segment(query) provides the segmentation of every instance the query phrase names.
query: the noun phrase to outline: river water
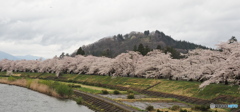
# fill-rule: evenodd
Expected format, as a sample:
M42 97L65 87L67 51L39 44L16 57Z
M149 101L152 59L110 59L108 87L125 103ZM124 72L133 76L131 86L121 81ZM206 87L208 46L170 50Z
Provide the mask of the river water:
M95 112L91 110L88 107L76 104L76 102L72 100L61 100L44 94L30 90L29 89L16 86L7 85L3 84L0 84L0 112Z

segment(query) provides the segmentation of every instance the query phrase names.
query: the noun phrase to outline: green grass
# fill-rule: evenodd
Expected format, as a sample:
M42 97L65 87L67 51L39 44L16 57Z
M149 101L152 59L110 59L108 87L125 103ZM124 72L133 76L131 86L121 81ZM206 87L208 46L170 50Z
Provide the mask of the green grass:
M143 89L148 87L152 85L150 84L154 84L156 83L156 79L155 81L151 79L136 78L124 77L118 77L114 78L109 76L105 76L89 75L77 75L79 76L75 78L76 81L80 81L95 82L99 82L103 84L119 85L127 87L143 88L141 89Z
M200 82L188 81L177 81L162 79L149 79L141 78L121 77L115 77L115 78L108 76L87 75L68 74L64 74L60 76L65 78L62 79L69 80L82 82L99 83L112 85L116 85L126 87L130 87L144 89L158 82L162 82L160 84L148 90L168 93L181 95L186 96L199 98L204 99L210 99L215 98L218 96L223 95L232 96L240 98L240 91L238 90L239 86L232 86L220 84L211 84L205 88L203 90L199 89ZM77 88L82 90L83 91L97 94L101 93L101 90L94 90L91 88L81 87L83 88ZM44 78L51 76L55 76L55 74L50 74L46 73L44 74L39 77ZM21 73L24 75L28 74L31 75L35 75L38 73L31 73L33 74L27 73ZM6 72L0 72L0 74L6 74ZM112 94L113 90L109 92ZM123 94L125 93L124 91Z
M56 91L59 95L64 96L68 96L68 97L72 95L73 93L73 92L72 88L65 84L57 81L45 80L40 80L39 82L48 86Z
M33 78L41 74L42 73L38 73L26 72L13 72L13 74L21 74L22 77L28 77Z
M56 77L56 74L52 73L45 73L38 78L42 78L53 77Z
M60 76L67 79L65 80L73 80L79 75L77 74L63 74Z
M0 76L5 76L6 74L6 72L0 72Z
M223 95L228 95L238 97L240 97L240 91L238 90L239 86L235 85L233 86L218 84L212 84L206 87L202 90L199 91L198 94L192 96L203 98L206 99L211 99L218 96Z
M206 87L203 89L199 89L200 82L182 81L175 81L165 80L161 79L161 84L158 85L150 89L150 90L162 92L170 93L187 96L192 97L200 98L205 99L211 99L221 95L228 95L238 97L240 97L240 91L238 90L238 86L234 86L219 84L211 84Z
M16 79L18 78L12 76L8 77L9 82L10 81L13 81L18 80Z
M81 87L82 88L77 88L77 90L78 90L89 93L96 94L101 94L103 92L101 90L97 90L89 88Z

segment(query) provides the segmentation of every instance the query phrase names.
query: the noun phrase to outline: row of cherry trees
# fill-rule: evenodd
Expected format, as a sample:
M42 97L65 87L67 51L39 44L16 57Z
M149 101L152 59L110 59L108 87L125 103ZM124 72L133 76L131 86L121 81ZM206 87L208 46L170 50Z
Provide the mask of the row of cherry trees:
M65 57L61 58L55 57L53 59L41 60L19 60L15 61L11 60L0 60L0 71L28 72L39 72L54 73L58 76L62 73L87 74L118 76L140 77L153 78L166 78L172 80L178 80L199 81L203 82L200 86L201 88L211 83L231 83L236 85L240 85L240 43L235 42L230 44L228 43L222 43L218 45L219 51L208 50L198 49L191 51L187 54L185 59L171 59L170 54L166 54L158 50L154 50L150 52L145 56L143 56L137 52L130 51L127 53L123 53L114 58L87 56L78 55L74 57Z

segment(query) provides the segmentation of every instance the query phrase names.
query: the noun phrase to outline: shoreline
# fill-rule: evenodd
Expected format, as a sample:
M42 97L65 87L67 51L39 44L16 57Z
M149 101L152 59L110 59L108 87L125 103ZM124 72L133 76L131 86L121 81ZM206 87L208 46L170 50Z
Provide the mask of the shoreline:
M39 79L30 79L29 81L26 79L17 79L13 81L10 81L8 78L0 77L0 84L3 84L16 86L26 88L30 90L38 92L46 95L60 99L70 99L76 102L77 104L76 99L76 95L75 95L71 97L63 97L60 95L54 90L49 88L47 85L39 83L38 82ZM102 110L97 107L93 105L92 104L85 101L83 101L81 105L83 105L94 111L100 111Z
M64 97L60 96L56 91L50 88L46 85L44 84L38 83L38 79L33 79L29 81L25 79L17 79L13 81L11 81L8 79L0 78L0 82L1 84L5 84L17 86L26 88L40 93L51 96L57 98L64 99Z

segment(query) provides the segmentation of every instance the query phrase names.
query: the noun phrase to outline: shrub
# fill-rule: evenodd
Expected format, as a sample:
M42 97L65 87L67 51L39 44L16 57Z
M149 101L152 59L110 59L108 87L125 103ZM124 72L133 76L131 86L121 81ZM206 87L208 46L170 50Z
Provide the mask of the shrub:
M202 105L200 106L195 106L191 109L194 110L207 111L211 108L208 106Z
M184 110L180 109L180 112L187 112L187 110L185 108Z
M83 100L82 97L78 97L76 100L77 104L82 104Z
M54 85L56 91L59 95L64 96L68 96L72 95L73 92L71 87L68 86L64 84L60 84L58 85Z
M108 94L110 93L106 90L102 90L102 94Z
M133 93L133 90L129 90L126 92L130 93Z
M117 95L121 93L117 90L113 90L115 91L113 93Z
M150 105L146 107L146 110L150 111L154 110L154 107Z
M169 109L175 111L180 109L180 106L176 105L174 105Z
M130 94L126 97L129 99L135 99L134 94Z
M162 112L164 111L160 111L158 108L157 112Z

